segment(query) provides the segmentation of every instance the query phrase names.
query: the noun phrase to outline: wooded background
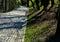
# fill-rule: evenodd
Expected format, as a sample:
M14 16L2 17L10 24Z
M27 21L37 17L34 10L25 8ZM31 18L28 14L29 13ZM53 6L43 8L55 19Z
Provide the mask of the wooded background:
M44 7L44 8L48 6L49 2L51 2L52 7L54 4L54 0L0 0L0 10L6 11L11 10L12 10L20 6L20 5L28 7L35 9L39 9L38 10L41 8L39 7L43 5Z

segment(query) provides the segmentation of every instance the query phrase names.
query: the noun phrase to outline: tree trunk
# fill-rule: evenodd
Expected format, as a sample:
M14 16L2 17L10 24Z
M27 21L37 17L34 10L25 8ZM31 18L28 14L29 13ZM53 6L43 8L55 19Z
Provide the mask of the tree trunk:
M38 9L39 10L40 9L39 4L39 0L35 0L37 10Z
M23 5L23 0L21 0L21 5Z
M30 0L32 4L33 8L35 8L34 5L33 1L31 0Z
M59 1L59 6L58 13L58 17L57 26L56 35L59 35L60 37L60 0Z
M29 7L29 0L27 0L27 7Z
M54 3L55 5L54 1L55 0L51 0L51 7L53 7Z

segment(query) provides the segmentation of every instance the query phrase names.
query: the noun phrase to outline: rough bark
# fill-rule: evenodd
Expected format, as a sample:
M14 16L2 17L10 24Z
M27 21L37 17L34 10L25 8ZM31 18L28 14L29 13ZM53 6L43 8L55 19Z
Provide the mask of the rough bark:
M59 1L59 6L58 13L57 18L58 16L57 26L56 35L60 35L60 0Z

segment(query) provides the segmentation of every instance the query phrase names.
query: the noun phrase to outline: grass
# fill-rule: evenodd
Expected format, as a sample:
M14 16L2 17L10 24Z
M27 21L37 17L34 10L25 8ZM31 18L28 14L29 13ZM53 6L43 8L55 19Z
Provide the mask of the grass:
M28 17L28 20L35 16L36 14L37 16L37 12L38 14L41 10L42 12L43 7L42 5L40 8L40 10L39 10L33 14Z
M43 23L39 24L35 24L30 26L26 28L25 38L25 42L33 42L33 41L37 36L41 35L46 31L47 31L51 28L53 28L53 24L51 25L48 24L49 22L50 21L46 21ZM36 39L38 40L34 40L37 42L42 42L40 39ZM48 22L48 23L47 23L47 22Z
M50 26L47 24L42 24L40 25L39 23L38 25L34 25L27 27L25 35L25 42L32 42L32 41L36 36L41 35L42 35L42 33L48 30ZM37 42L39 41L38 39Z
M25 42L33 42L33 39L39 35L42 35L43 33L43 32L47 31L50 27L51 26L43 23L40 24L36 24L32 25L33 24L29 25L26 29L25 36ZM39 12L43 9L43 6L41 6L39 11L36 12L28 17L28 19L31 19L33 17ZM55 0L56 7L58 6L57 3L58 5L58 0ZM40 39L38 39L34 41L38 42L42 42L41 41ZM50 4L47 6L50 7L52 5ZM30 7L30 11L31 10L34 8ZM31 3L30 4L31 6Z

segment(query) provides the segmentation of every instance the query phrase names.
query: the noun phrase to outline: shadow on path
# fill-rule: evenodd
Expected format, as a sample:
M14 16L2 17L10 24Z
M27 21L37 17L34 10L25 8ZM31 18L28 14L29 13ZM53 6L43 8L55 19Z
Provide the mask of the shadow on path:
M13 28L17 29L21 29L26 26L26 16L21 16L23 15L19 16L0 16L0 30L5 29L9 29Z

